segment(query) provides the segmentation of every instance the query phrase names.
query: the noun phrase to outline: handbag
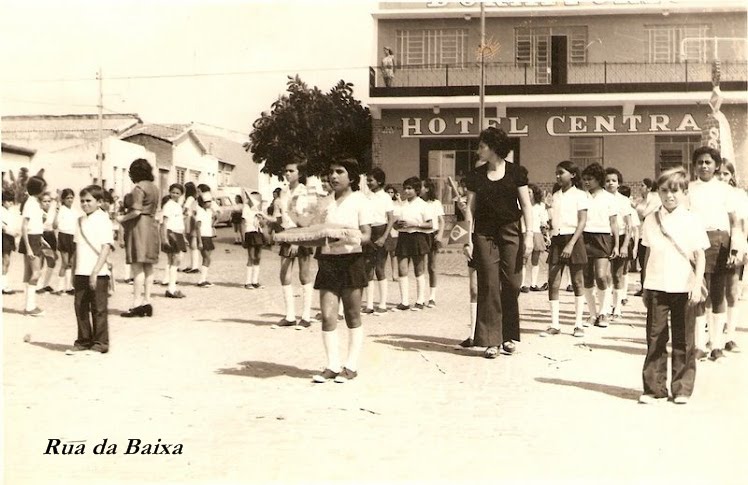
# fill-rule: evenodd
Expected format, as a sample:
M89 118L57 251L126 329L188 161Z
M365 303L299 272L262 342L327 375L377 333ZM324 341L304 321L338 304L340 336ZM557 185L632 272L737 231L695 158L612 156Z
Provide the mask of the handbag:
M692 278L696 278L695 269L696 271L696 262L690 257L685 252L665 229L662 223L660 211L658 209L655 213L655 218L662 233L671 243L681 255L687 259L691 265L693 271ZM701 285L700 300L698 301L702 302L706 300L708 296L708 289L703 278L702 277Z
M100 251L93 245L87 237L83 230L82 225L82 218L78 218L79 231L83 239L94 252L98 256L100 255ZM113 272L113 265L107 258L106 263L110 274L109 283L109 291L114 293L115 287L115 280Z

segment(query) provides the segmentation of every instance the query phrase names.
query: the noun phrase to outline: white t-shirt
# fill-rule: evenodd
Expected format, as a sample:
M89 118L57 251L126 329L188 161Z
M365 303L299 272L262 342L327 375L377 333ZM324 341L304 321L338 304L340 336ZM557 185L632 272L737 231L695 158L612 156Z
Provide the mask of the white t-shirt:
M258 215L260 212L254 209L245 203L242 209L242 218L245 224L245 233L254 232L258 232L259 228L257 222Z
M548 225L548 212L544 203L540 202L542 203L532 205L532 213L533 217L532 232L537 233L541 233L541 227Z
M279 197L279 202L277 206L280 210L281 220L281 224L284 229L288 229L297 227L296 223L290 218L289 213L290 209L295 197L302 197L308 194L307 187L303 184L299 183L293 191L288 187L283 188Z
M629 213L631 217L631 225L633 228L642 226L641 225L641 221L639 217L638 213L634 207L630 206L630 211Z
M64 205L61 205L57 216L58 226L58 232L71 235L75 235L76 231L77 220L81 215Z
M20 234L20 215L16 206L11 206L11 208L7 210L4 206L0 206L0 219L2 222L2 232L15 237Z
M572 235L576 230L578 223L578 212L584 210L588 210L590 201L587 193L573 186L566 191L559 190L553 194L551 211L552 235Z
M411 201L403 200L401 204L397 206L394 212L396 219L404 221L410 226L418 225L422 225L432 220L432 211L424 200L417 196ZM413 227L408 227L404 229L399 229L399 232L413 233L415 232L430 233L431 229L420 229Z
M610 217L619 215L619 204L615 197L604 189L600 189L595 194L589 193L589 205L587 215L587 220L584 232L588 233L603 234L612 234L611 230ZM619 226L619 235L622 229Z
M613 194L615 199L618 206L617 216L617 220L619 236L625 235L624 231L626 226L625 216L630 216L632 211L633 210L631 206L630 201L627 197L617 192Z
M74 238L76 245L76 252L75 275L90 276L95 266L98 259L103 246L108 245L114 248L113 233L113 227L109 216L102 209L98 209L88 215L81 216L80 229L76 220L76 232ZM104 264L98 274L98 276L105 276L109 275L108 265ZM81 227L85 238L81 235ZM86 242L86 239L92 244L90 245ZM91 246L96 247L96 252Z
M210 209L205 209L198 206L197 211L195 216L196 224L199 222L201 223L200 228L200 237L211 237L215 236L213 225L213 219L212 221L213 211Z
M443 206L440 200L437 199L427 202L427 203L431 211L431 218L433 226L433 230L429 231L434 233L438 232L439 228L439 217L445 215L444 211Z
M37 198L33 196L29 196L24 205L22 213L22 219L28 219L27 233L31 235L42 235L44 228L43 215L44 213Z
M371 225L372 216L368 198L359 191L351 193L345 197L337 200L333 197L327 208L325 220L325 223L339 225L348 228L357 229L364 225ZM321 253L330 255L337 254L351 254L363 252L361 244L331 244L333 245L321 247Z
M50 209L45 212L42 208L43 228L43 232L54 232L54 220L56 216L56 209L54 205L50 205Z
M387 224L387 213L394 211L394 205L392 199L385 191L380 189L376 192L368 192L366 196L370 204L372 217L372 226L379 226Z
M733 189L730 185L713 177L709 182L705 182L698 180L690 182L688 192L689 210L700 219L707 231L720 230L730 232L729 212L735 213Z
M656 214L653 213L647 217L642 225L642 244L648 248L650 252L645 273L644 289L655 290L670 293L686 293L692 289L688 286L692 279L693 270L690 263L663 233L656 220ZM680 248L689 256L695 251L709 249L710 243L706 231L699 218L683 207L678 206L672 213L663 208L658 210L661 215L662 224L667 232L677 243Z
M162 217L165 221L166 229L179 234L184 234L185 230L183 211L183 207L177 202L170 199L164 205L162 209Z

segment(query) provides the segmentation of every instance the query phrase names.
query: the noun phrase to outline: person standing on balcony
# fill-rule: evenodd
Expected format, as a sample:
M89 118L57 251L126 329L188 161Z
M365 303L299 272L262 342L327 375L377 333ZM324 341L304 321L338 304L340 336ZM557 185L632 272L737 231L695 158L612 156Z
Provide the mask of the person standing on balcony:
M500 345L506 354L512 354L515 350L514 341L520 341L520 332L518 299L520 291L523 255L529 257L533 247L532 222L532 211L527 178L516 164L507 162L506 158L511 150L510 139L504 131L495 127L489 127L479 134L478 156L487 163L471 172L467 179L468 199L467 221L470 234L467 252L476 263L478 284L477 319L473 345L487 347L484 356L490 359L498 357ZM520 218L524 218L526 231L523 236L520 226Z
M395 65L395 61L393 51L389 47L385 47L384 50L385 57L382 60L381 67L382 73L386 87L392 87L394 79Z

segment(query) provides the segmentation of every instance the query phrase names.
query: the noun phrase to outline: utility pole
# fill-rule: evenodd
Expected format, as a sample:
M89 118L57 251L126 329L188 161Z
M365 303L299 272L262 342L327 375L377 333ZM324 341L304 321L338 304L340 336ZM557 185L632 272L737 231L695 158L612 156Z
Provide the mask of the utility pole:
M103 187L103 159L104 161L103 147L103 75L102 70L100 66L97 75L99 92L98 109L98 152L97 156L98 166L98 178L99 184Z
M484 116L485 86L485 49L486 45L485 30L485 14L484 3L480 1L480 23L481 21L480 30L480 72L479 95L479 132L484 129Z

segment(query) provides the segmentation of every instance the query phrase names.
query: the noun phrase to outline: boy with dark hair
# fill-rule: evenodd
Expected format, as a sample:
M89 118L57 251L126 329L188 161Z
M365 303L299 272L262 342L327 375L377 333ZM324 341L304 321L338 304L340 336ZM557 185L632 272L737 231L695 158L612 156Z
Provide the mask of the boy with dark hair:
M74 285L75 294L74 301L78 330L77 338L72 349L66 352L69 356L76 352L90 350L106 354L109 350L108 317L108 295L110 272L107 259L114 246L112 223L108 216L101 208L105 198L105 192L99 185L89 185L80 191L80 204L85 215L78 220L75 238L76 250Z

